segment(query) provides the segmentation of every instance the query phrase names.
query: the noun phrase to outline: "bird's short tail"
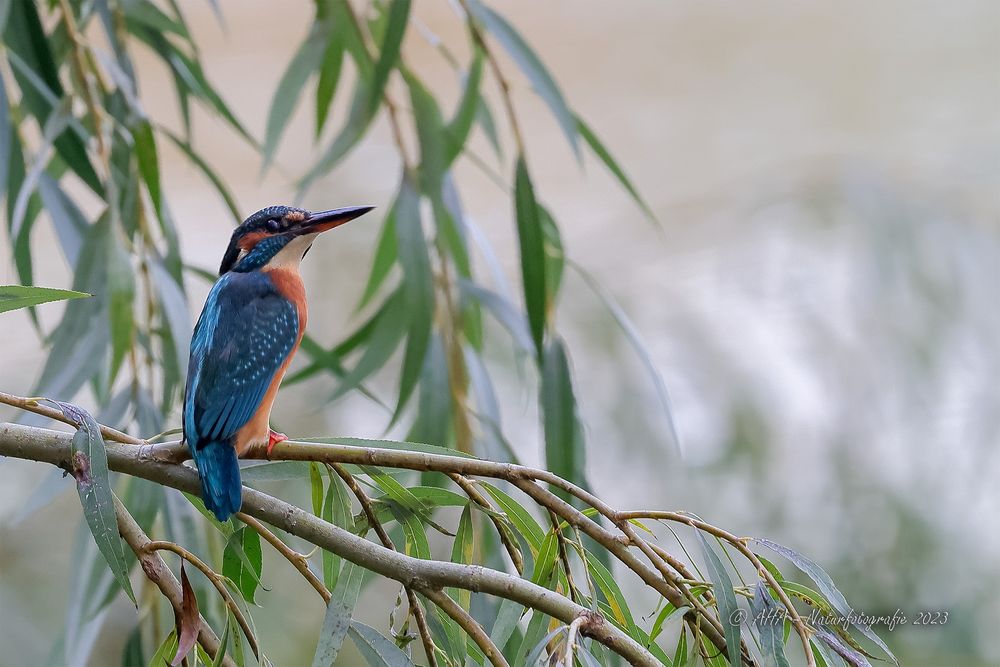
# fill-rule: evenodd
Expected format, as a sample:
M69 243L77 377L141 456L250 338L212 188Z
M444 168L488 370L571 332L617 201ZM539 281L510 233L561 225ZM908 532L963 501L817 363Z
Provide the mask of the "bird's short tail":
M241 504L241 478L235 449L229 442L204 442L193 448L195 461L199 471L202 490L202 498L206 507L221 521L227 521L232 514L240 510Z

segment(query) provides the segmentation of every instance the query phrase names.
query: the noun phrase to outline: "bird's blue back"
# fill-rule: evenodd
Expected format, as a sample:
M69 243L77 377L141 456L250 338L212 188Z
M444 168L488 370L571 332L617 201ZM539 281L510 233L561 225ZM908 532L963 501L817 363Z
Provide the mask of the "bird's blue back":
M266 272L253 271L245 273L227 273L213 286L194 331L185 393L183 423L184 436L199 469L205 504L221 520L226 520L241 505L241 484L235 448L235 435L256 413L276 373L292 351L298 338L299 321L296 305L280 293Z

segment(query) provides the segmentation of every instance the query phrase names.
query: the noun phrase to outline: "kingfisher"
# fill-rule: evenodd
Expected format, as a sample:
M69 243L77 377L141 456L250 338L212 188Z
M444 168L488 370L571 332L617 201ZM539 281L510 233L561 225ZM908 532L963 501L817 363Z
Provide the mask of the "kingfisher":
M235 229L221 263L218 280L209 293L193 333L183 407L183 435L199 471L204 505L222 522L242 507L241 478L237 459L253 447L266 444L268 455L275 444L288 438L270 429L269 416L279 386L304 334L307 317L305 292L299 269L300 263L319 233L333 229L374 209L370 206L348 207L313 213L289 206L271 206L254 213Z

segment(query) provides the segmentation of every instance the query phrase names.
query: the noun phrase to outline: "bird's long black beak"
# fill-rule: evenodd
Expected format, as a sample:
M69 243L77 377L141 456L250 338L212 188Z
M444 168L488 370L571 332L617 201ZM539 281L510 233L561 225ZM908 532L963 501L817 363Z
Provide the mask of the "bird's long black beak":
M312 213L300 223L299 227L296 231L300 234L308 234L324 232L344 224L374 209L374 206L353 206Z

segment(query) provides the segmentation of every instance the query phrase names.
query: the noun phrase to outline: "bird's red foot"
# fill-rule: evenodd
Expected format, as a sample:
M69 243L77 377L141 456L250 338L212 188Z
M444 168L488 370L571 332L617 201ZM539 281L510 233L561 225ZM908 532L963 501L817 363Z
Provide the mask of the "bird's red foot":
M269 429L269 436L267 448L266 450L267 456L270 456L273 448L277 443L285 441L289 439L285 434Z

